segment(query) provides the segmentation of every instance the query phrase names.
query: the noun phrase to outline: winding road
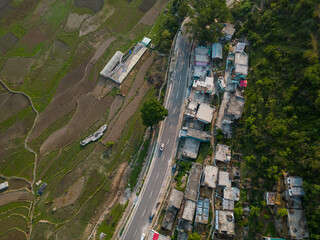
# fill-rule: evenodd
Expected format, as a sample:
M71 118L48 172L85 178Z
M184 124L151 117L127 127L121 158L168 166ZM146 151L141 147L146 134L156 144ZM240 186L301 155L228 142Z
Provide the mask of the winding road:
M171 172L171 164L176 152L177 137L181 126L181 115L184 105L188 79L189 59L191 48L191 43L187 36L181 32L177 36L174 53L175 57L175 65L171 80L169 76L168 83L170 85L168 89L168 97L165 106L168 110L169 114L165 121L162 123L159 134L157 145L148 174L146 179L144 188L141 192L139 198L122 236L121 239L128 240L139 240L144 232L146 236L152 226L149 222L149 216L156 211L156 202L161 201L160 196L163 191L166 191L167 177ZM164 143L165 147L161 153L159 149L160 143Z

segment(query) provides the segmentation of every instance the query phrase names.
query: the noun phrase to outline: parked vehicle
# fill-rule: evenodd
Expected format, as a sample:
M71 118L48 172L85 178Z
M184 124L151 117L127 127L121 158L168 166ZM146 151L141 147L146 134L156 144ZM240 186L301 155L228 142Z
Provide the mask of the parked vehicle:
M153 219L154 215L154 213L152 211L149 217L149 223L151 223Z
M172 173L175 173L176 169L176 164L174 164L172 168Z
M145 234L143 232L140 240L144 240L145 238Z

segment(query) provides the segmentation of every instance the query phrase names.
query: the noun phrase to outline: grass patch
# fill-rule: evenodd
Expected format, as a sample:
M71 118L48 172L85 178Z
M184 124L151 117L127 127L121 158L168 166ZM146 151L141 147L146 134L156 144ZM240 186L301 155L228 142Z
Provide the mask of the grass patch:
M106 234L105 240L109 240L111 239L113 235L117 225L122 216L123 213L126 208L128 202L124 205L118 204L111 210L110 214L108 214L106 218L99 227L98 233L98 237L102 231L104 233Z
M69 0L65 1L57 1L51 8L46 17L48 22L55 28L57 28L61 23L68 15L71 7L71 1Z
M0 221L0 235L7 231L9 229L13 228L17 228L21 230L26 233L28 233L29 232L28 223L26 219L20 216L14 215L12 215Z
M24 34L25 34L27 30L21 26L20 25L16 25L11 31L15 36L21 39Z
M264 234L264 236L277 236L276 228L273 222L272 221L268 223L267 228Z
M1 133L7 130L10 126L14 125L17 121L22 120L32 113L33 111L30 105L22 110L10 117L0 123L0 133Z
M177 166L178 172L175 177L174 179L177 181L177 185L176 186L178 190L183 191L185 190L185 185L183 188L182 183L182 179L185 175L185 174L191 170L192 166L192 162L188 161L183 161L181 160L177 162ZM187 179L184 180L187 181Z
M202 143L201 142L199 155L196 161L198 163L203 164L205 159L208 155L210 156L212 155L212 151L213 151L211 147L210 142L206 143Z
M150 139L147 139L143 144L142 148L140 151L134 159L134 161L132 165L132 169L128 183L130 184L130 187L132 191L135 188L138 178L140 174L145 161L146 156L147 156L150 143Z
M5 213L5 212L13 210L17 208L23 208L21 207L29 208L31 203L32 202L23 201L19 201L21 202L15 202L11 203L1 206L0 207L0 213Z
M27 217L29 212L29 208L27 207L17 207L19 208L12 209L4 213L1 213L0 216L0 221L6 218L11 215L22 215Z

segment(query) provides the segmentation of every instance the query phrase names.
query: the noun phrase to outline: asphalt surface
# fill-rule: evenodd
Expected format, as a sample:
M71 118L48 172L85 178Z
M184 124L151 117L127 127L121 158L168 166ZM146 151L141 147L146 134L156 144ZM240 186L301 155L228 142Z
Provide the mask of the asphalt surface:
M150 214L155 212L159 194L163 185L165 183L166 173L171 173L171 167L170 163L176 150L176 145L175 145L180 127L179 122L183 104L185 98L187 87L187 73L189 66L189 58L191 47L191 41L185 36L179 35L176 40L176 54L175 67L172 76L172 82L170 83L170 77L168 80L171 85L172 84L171 92L166 106L169 114L164 123L162 135L160 131L160 140L157 145L153 159L153 167L150 168L151 174L144 191L139 197L138 204L133 216L129 220L128 225L122 237L125 240L140 240L143 233L147 234L151 226L149 219ZM163 142L165 146L162 152L158 149Z

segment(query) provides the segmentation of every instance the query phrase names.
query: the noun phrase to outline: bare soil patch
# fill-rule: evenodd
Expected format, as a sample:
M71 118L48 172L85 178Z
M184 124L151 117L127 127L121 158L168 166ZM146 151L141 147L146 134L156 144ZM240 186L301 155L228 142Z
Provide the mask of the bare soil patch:
M169 0L157 0L157 2L153 5L151 9L149 9L147 13L141 18L139 22L143 23L147 25L152 26L155 22L159 14L164 8L167 5L168 1ZM146 1L148 0L144 0Z
M81 37L90 33L96 30L113 14L115 9L110 5L106 3L102 10L97 13L94 15L86 19L82 24L80 28L79 35L79 37Z
M85 179L86 178L82 177L76 181L67 191L65 194L55 199L53 204L56 209L58 209L69 205L74 203L78 198L81 194L84 186L85 180Z
M110 108L108 118L108 122L115 116L117 112L121 107L123 103L124 98L122 96L118 95L117 95L112 103L111 107Z
M70 13L68 17L67 23L64 29L64 31L68 32L72 32L79 29L80 26L84 20L90 16L91 15L86 14L82 15L80 15L76 13Z
M35 45L44 41L48 39L50 35L50 30L51 26L48 24L44 22L38 24L25 34L21 40L21 43L31 48L35 46Z
M55 94L54 97L64 92L70 88L74 87L74 85L81 81L85 73L86 66L87 66L91 58L91 56L90 56L77 67L65 75L60 81Z
M92 125L92 124L103 116L111 105L113 98L112 96L106 96L99 100L90 107L85 116L77 115L77 118L73 118L67 126L55 132L47 138L40 148L40 155L44 154L45 152L54 150L62 148L69 144L80 136L82 132ZM81 111L85 111L85 107L84 109Z
M7 99L10 95L10 93L8 92L5 93L0 95L0 104L6 100L4 99Z
M33 196L32 196L31 192L23 191L12 191L10 192L1 193L0 196L0 206L6 205L6 204L19 201L31 201L33 200Z
M29 141L31 141L35 139L41 135L47 128L57 120L70 112L74 109L76 108L76 102L75 100L73 101L69 101L67 104L61 105L55 109L53 107L47 111L46 110L42 113L40 115L36 122L34 129L32 131L29 136Z
M1 37L0 38L0 52L4 53L5 54L18 42L19 38L14 35L13 33L9 32L8 33Z
M107 94L117 85L112 82L101 77L100 76L98 83L95 88L92 92L92 93L95 97L99 99Z
M16 190L20 189L25 188L30 190L31 188L30 184L24 180L22 179L9 179L8 182L9 182L9 186L8 190L10 191L12 190Z
M2 17L8 13L12 8L10 5L11 0L4 0L0 1L0 17Z
M21 136L25 133L26 129L26 128L23 123L23 121L18 121L20 122L17 122L13 125L7 129L7 130L0 134L0 142L4 142L9 140L14 139Z
M0 77L5 80L15 84L22 84L25 76L27 75L30 69L35 60L34 58L26 58L23 57L19 58L11 58L7 60L5 65L1 71L0 73Z
M68 128L76 126L82 118L84 118L87 114L92 106L98 101L95 97L90 94L82 96L78 101L78 104L77 109L74 115L70 121L67 126Z
M101 10L104 4L104 1L102 0L89 0L91 1L83 0L75 0L75 3L74 4L78 7L86 7L90 9L95 12L97 12Z

